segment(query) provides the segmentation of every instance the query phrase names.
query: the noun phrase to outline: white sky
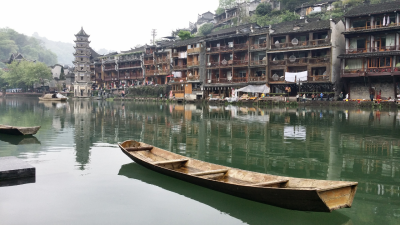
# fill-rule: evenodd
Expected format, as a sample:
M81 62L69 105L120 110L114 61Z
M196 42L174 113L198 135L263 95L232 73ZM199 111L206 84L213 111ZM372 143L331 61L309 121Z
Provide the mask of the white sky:
M118 0L98 1L76 0L63 1L37 0L19 0L17 1L6 1L2 2L2 9L0 15L0 28L8 27L13 29L20 33L31 36L34 32L38 32L39 36L48 38L49 40L73 43L75 37L74 34L78 33L82 25L86 33L90 35L91 47L97 50L101 48L119 51L124 50L128 50L138 44L150 43L151 35L151 29L157 29L157 38L171 35L171 31L180 28L185 28L189 27L189 22L196 22L198 15L208 11L214 13L218 5L219 0L202 0L198 1L188 0L171 0L167 1L155 0L151 1L145 0Z

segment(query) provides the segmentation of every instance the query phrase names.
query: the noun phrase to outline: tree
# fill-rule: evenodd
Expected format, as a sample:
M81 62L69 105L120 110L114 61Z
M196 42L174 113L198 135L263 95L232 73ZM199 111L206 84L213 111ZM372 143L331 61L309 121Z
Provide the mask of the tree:
M210 33L211 33L211 32L214 27L215 26L211 23L208 23L204 24L199 28L198 33L199 36L204 36Z
M61 71L60 75L59 80L65 80L66 79L65 76L64 69L65 68L61 67Z
M181 40L184 40L189 39L193 37L189 31L185 31L181 30L182 31L179 31L178 35Z
M41 79L51 79L52 75L51 70L44 63L36 62L37 63L27 61L23 61L19 62L15 61L13 63L8 65L9 71L3 75L4 80L12 87L24 88L33 86L34 83L39 83Z
M259 16L263 16L271 13L272 11L272 6L269 4L262 3L260 4L256 7L256 14Z

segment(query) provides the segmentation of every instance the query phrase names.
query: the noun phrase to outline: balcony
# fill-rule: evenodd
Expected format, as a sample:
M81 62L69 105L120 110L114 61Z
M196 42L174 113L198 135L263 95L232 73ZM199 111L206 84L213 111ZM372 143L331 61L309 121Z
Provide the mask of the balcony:
M175 52L176 53L172 53L172 57L179 57L179 53Z
M154 61L152 60L145 60L144 63L146 65L153 65L154 63Z
M259 50L267 48L267 43L264 43L260 44L255 44L250 46L250 50L258 50L261 49Z
M247 78L245 77L233 77L229 78L217 78L211 79L211 83L240 83L247 82Z
M311 75L307 77L307 81L312 82L324 82L329 81L329 77L331 76L327 75L312 75L311 77Z
M373 52L377 52L398 51L400 50L400 46L398 45L395 45L391 46L384 46L378 47L366 48L348 49L346 49L346 54L357 54Z
M119 79L116 77L106 77L105 76L104 81L115 81Z
M248 78L248 82L255 82L262 81L260 82L265 81L266 83L266 77L264 76L249 76Z
M370 30L383 28L394 27L400 26L400 23L392 23L387 26L380 25L368 26L359 27L351 28L347 28L346 31L353 31L366 30Z
M197 75L198 76L188 76L187 79L189 81L199 81L200 79L201 78Z
M186 79L187 78L171 78L169 82L174 83L184 82Z
M201 48L199 47L197 48L187 49L187 54L199 54L201 50Z
M188 62L187 65L187 67L190 67L199 66L199 61L191 61L193 62Z
M145 70L145 75L148 76L154 76L155 73L157 73L157 70Z
M160 69L162 70L157 70L158 75L167 75L171 72L170 71L169 69Z
M126 69L140 68L142 66L139 64L137 65L124 65L119 67L120 70L125 69Z
M269 61L270 65L275 66L279 66L286 65L286 60L271 60Z
M249 45L245 43L241 44L235 44L234 43L233 48L235 51L242 50L248 50Z
M319 39L307 41L299 41L298 44L293 44L292 42L280 43L273 43L271 44L271 48L272 50L276 49L289 48L300 48L317 46L322 45L326 45L330 44L330 39L328 38L326 39Z
M249 65L249 61L245 60L233 60L232 64L234 65L232 66L247 66Z
M157 64L169 63L170 62L170 58L160 58L162 59L157 59Z
M251 61L250 62L250 66L263 66L267 65L267 61L265 60L253 60Z
M287 63L288 67L290 65L307 64L309 62L309 58L295 58L293 59L287 59L286 65Z
M180 70L188 68L187 67L187 65L176 65L172 68L175 70Z

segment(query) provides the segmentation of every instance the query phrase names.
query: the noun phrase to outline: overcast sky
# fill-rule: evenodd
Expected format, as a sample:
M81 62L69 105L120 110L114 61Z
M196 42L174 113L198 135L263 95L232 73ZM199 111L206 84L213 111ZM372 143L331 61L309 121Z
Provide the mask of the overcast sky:
M125 0L92 1L82 0L57 1L43 0L19 0L17 1L6 1L2 2L2 9L0 15L0 28L9 27L21 33L31 36L34 32L38 32L39 36L45 37L53 41L70 42L72 43L75 37L74 34L78 33L82 25L86 33L90 35L91 47L97 50L101 48L119 51L124 50L128 50L138 44L142 44L149 43L151 38L151 29L157 29L157 38L171 35L171 31L180 28L188 28L189 22L196 22L198 15L208 11L213 13L218 6L218 0L203 0L199 1L185 0L171 0L167 1L157 0L133 0L129 1Z

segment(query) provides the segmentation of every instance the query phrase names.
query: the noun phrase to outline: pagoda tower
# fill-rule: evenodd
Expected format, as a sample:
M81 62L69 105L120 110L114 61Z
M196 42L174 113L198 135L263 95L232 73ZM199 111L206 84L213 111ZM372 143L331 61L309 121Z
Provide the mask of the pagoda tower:
M90 41L88 39L89 37L83 29L83 26L80 31L76 35L75 33L76 40L74 40L75 44L76 44L75 49L75 53L73 54L75 57L75 61L72 62L75 66L74 73L75 73L74 92L74 96L82 98L91 96L91 91L92 83L90 77L91 73L90 69L90 65L91 51L89 45Z

